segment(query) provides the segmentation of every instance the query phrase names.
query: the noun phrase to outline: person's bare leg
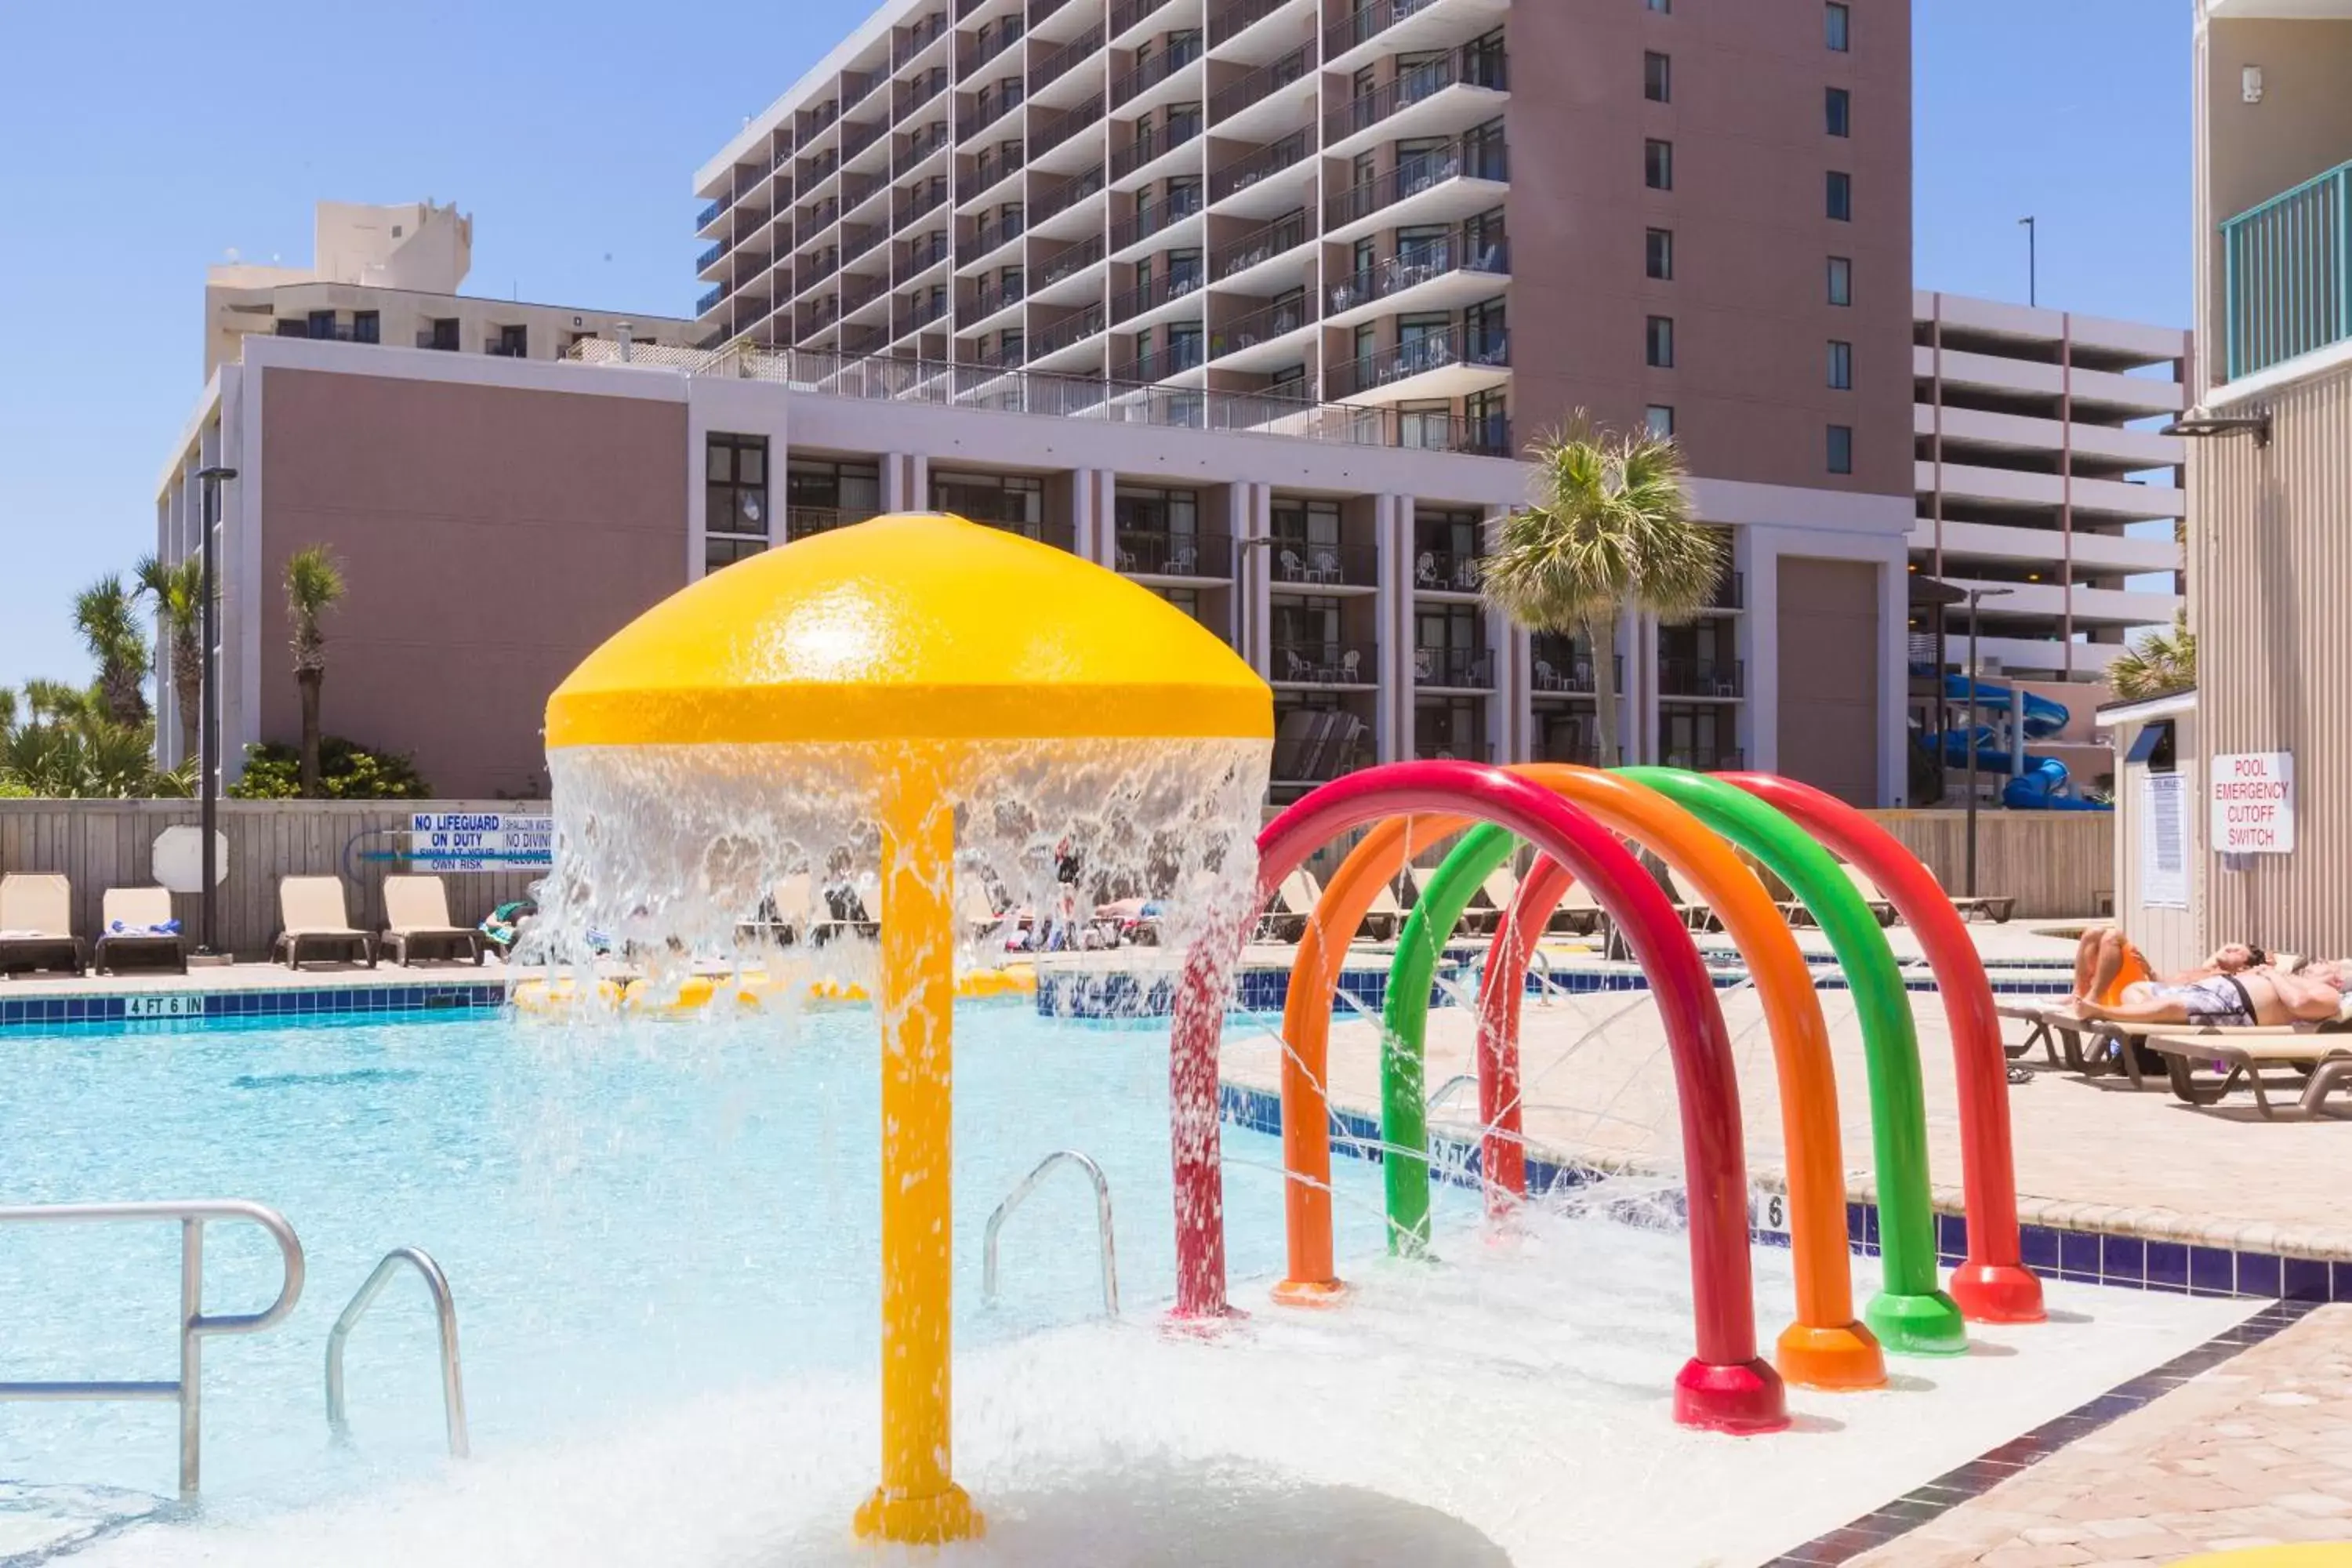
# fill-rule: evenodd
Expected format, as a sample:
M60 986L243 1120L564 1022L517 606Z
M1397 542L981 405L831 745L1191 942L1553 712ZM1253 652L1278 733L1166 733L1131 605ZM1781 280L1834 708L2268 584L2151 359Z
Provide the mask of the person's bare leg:
M2095 994L2092 985L2092 979L2098 963L2103 942L2108 931L2107 928L2094 928L2085 931L2079 941L2075 958L2072 993L2076 998L2084 998Z
M2128 1001L2113 1004L2083 1003L2077 1010L2088 1017L2128 1023L2185 1024L2190 1021L2186 1004L2178 998L2158 998L2150 1000Z
M2121 972L2129 951L2128 945L2118 931L2110 929L2104 931L2095 960L2090 990L2085 994L2094 997L2105 995Z

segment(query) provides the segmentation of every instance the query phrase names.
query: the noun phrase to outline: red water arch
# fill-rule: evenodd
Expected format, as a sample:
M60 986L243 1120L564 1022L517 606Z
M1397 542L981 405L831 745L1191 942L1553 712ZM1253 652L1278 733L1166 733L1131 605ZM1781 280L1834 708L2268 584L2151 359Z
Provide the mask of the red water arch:
M1425 815L1433 835L1458 830L1468 820L1494 822L1528 840L1589 888L1616 923L1646 973L1664 1024L1677 1086L1689 1218L1696 1353L1675 1378L1675 1415L1683 1424L1736 1432L1767 1431L1788 1424L1781 1380L1758 1355L1751 1287L1744 1145L1729 1039L1710 979L1695 945L1655 882L1604 827L1548 789L1496 769L1459 762L1428 761L1367 769L1319 788L1284 812L1259 835L1258 889L1261 901L1322 845L1351 828L1401 815ZM1181 1317L1210 1317L1227 1311L1218 1120L1217 1058L1225 1004L1223 982L1247 933L1236 931L1221 952L1206 939L1190 951L1177 988L1171 1034L1171 1104Z

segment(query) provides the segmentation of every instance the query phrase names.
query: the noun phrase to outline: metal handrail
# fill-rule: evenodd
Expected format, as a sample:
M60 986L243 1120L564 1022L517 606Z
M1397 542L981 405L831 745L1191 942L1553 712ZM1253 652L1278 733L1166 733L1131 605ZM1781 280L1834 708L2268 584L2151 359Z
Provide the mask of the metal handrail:
M420 1248L404 1246L385 1254L350 1301L331 1330L326 1349L325 1372L327 1415L331 1435L339 1441L349 1441L343 1352L349 1336L404 1263L412 1266L424 1279L436 1310L447 1447L452 1458L466 1458L470 1454L457 1341L457 1326L454 1299L446 1276L433 1258Z
M180 1374L176 1381L0 1383L0 1400L92 1401L132 1400L176 1402L180 1409L180 1495L192 1500L199 1491L201 1467L201 1345L205 1336L254 1334L281 1322L299 1302L305 1278L304 1253L298 1236L282 1214L255 1202L222 1199L0 1206L0 1225L178 1221L182 1226ZM271 1305L259 1313L208 1315L203 1311L203 1226L214 1221L245 1220L261 1226L278 1245L283 1263L282 1288Z
M1466 1086L1475 1086L1477 1079L1475 1074L1454 1074L1426 1097L1425 1104L1427 1108L1433 1109L1457 1089Z
M1105 1315L1116 1318L1119 1312L1118 1279L1111 1202L1107 1178L1099 1164L1089 1156L1073 1150L1059 1150L1046 1156L1008 1195L990 1215L984 1227L982 1291L983 1303L993 1304L998 1293L998 1251L1001 1228L1013 1211L1028 1198L1052 1169L1064 1163L1075 1164L1085 1173L1095 1190L1100 1249L1101 1287Z

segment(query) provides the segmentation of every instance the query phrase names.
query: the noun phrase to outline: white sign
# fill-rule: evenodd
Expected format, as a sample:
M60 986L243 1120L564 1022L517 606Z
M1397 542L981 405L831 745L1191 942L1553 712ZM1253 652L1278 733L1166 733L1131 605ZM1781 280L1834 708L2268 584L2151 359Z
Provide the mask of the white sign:
M2293 761L2291 752L2220 754L2212 759L2210 785L2210 848L2223 854L2291 854L2294 847Z
M412 813L410 862L413 870L430 873L485 872L507 869L542 870L551 868L552 817L523 816L494 813Z
M200 826L180 825L165 828L152 845L152 873L158 885L176 893L196 893L202 891L202 860L203 835ZM215 830L215 881L216 886L226 881L228 868L228 847L226 835Z
M1790 1233L1788 1200L1784 1194L1774 1192L1760 1192L1751 1195L1751 1229L1761 1235L1786 1237Z
M2140 902L2147 906L2188 908L2188 889L2184 781L2179 773L2147 774L2142 781L2142 828L2140 837Z
M126 1019L142 1019L202 1017L205 1014L205 998L202 994L132 994L125 997L123 1016Z

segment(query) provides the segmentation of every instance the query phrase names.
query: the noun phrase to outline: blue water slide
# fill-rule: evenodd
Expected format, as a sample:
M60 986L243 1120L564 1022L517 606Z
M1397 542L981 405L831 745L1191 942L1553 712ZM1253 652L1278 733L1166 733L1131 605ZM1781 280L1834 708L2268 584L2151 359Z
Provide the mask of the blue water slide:
M2076 798L2072 795L2070 771L2056 758L2026 753L2021 771L2003 785L2002 803L2011 809L2110 810L2109 805ZM1951 769L1965 769L1972 749L1979 773L1999 777L2011 773L2011 754L2000 746L1999 733L1990 726L1979 725L1971 749L1968 732L1949 730L1943 734L1945 765ZM1923 748L1933 751L1931 735L1918 738Z
M2025 694L2022 726L2026 739L2043 739L2061 731L2071 717L2068 708L2053 700L2029 692ZM1975 683L1975 699L1981 716L2011 712L2013 694L2010 686L1979 680ZM1955 672L1945 677L1945 696L1948 702L1965 703L1969 700L1969 678Z

